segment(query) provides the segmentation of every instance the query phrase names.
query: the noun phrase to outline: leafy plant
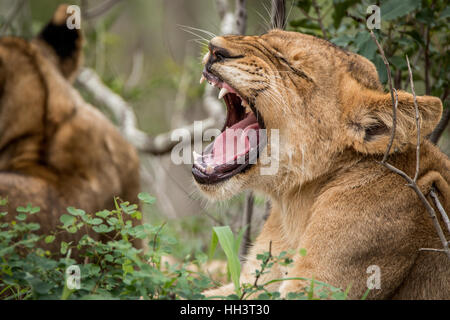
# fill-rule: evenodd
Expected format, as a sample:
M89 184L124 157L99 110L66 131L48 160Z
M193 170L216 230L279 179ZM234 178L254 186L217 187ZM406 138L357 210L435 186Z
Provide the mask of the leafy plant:
M67 208L67 213L60 216L61 226L53 234L41 235L37 233L40 227L38 223L26 223L29 216L38 212L40 208L29 206L17 208L18 213L13 221L0 223L0 296L4 299L174 299L178 298L197 299L202 297L201 292L209 286L212 281L202 273L189 271L186 263L170 265L162 262L162 256L171 254L171 248L177 240L164 234L162 225L141 224L134 227L128 217L142 219L142 215L136 205L114 198L115 210L105 210L91 214L72 207ZM78 232L83 234L79 241L60 242L60 252L50 252L40 247L40 242L50 243L55 242L59 233L74 234ZM66 269L76 264L81 270L81 289L71 291L66 285ZM133 241L144 240L150 249L146 252L133 246ZM90 231L104 235L109 241L101 242L89 236ZM145 203L152 204L155 198L143 193L138 196ZM79 259L82 263L75 261L71 256L74 250L79 251ZM5 206L8 200L1 198L0 205ZM0 221L9 213L1 212Z

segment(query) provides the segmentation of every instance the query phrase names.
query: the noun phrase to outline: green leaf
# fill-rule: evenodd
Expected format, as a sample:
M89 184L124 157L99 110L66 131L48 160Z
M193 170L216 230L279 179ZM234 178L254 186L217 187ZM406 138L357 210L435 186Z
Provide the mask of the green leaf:
M439 18L440 19L445 19L449 17L450 17L450 6L447 6L441 13L441 14ZM1 205L1 201L0 203Z
M218 241L224 251L227 258L227 263L233 283L234 283L235 290L238 295L240 294L240 275L241 267L238 255L238 251L236 251L236 243L237 239L235 240L232 232L229 226L225 226L221 227L213 227L213 233L216 234Z
M103 221L102 219L98 218L94 218L88 222L92 225L98 225L102 223Z
M25 213L21 213L17 215L16 218L17 220L22 221L26 220L27 216Z
M77 209L73 207L68 207L67 210L69 213L75 216L81 216L85 215L85 211L80 209Z
M387 76L387 72L386 67L382 59L379 55L376 55L373 61L371 61L375 64L379 77L381 83L386 83L388 78Z
M138 194L138 198L145 203L151 205L155 203L156 199L157 198L152 197L152 196L145 192L142 192Z
M40 208L38 207L32 207L32 206L29 202L26 207L20 207L22 206L17 207L16 211L19 212L24 213L28 213L32 214L36 213L40 211Z
M7 196L6 198L1 198L0 196L0 206L4 206L7 205L8 201L8 200Z
M355 44L358 48L358 53L364 56L369 60L373 60L377 51L377 47L375 42L373 40L368 32L361 32L363 33L359 33L355 39Z
M109 210L102 210L104 211L97 212L95 215L105 219L107 217L112 214Z
M381 21L388 21L393 20L397 18L405 16L415 10L421 7L421 0L404 0L400 1L396 0L388 0L382 4L380 8L381 10Z
M61 243L60 250L61 254L65 255L67 252L69 245L69 243L64 242L66 241L61 241Z
M76 220L77 219L73 216L65 214L63 214L60 218L60 220L63 224L64 227L66 227L73 224Z
M332 16L333 20L333 24L335 29L338 29L340 25L342 20L347 14L347 12L348 8L354 5L360 1L358 0L337 1L335 0L334 3L334 8Z
M44 240L46 244L47 243L48 245L48 243L52 243L55 239L55 236L53 235L49 235L47 236L46 236Z

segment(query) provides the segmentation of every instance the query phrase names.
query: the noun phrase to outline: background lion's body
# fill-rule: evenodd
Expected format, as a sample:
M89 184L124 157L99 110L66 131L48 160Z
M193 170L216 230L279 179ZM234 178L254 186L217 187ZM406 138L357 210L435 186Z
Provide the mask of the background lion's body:
M29 203L40 208L40 212L33 215L30 220L40 223L40 232L47 234L56 230L60 224L59 217L65 213L68 206L79 208L91 213L113 207L113 196L130 201L135 201L139 190L139 162L136 150L124 140L118 131L103 114L85 102L72 87L70 82L80 62L81 36L77 30L73 37L58 38L77 40L72 46L76 52L63 56L58 56L58 52L52 50L49 37L56 32L73 32L57 24L58 11L53 20L46 28L39 38L29 42L19 38L4 38L0 40L1 93L2 97L0 111L0 197L8 197L8 214L5 219L14 219L14 212L18 206L25 206ZM65 233L60 239L68 241L82 235L69 235ZM63 7L58 14L66 14ZM59 251L56 240L55 251Z

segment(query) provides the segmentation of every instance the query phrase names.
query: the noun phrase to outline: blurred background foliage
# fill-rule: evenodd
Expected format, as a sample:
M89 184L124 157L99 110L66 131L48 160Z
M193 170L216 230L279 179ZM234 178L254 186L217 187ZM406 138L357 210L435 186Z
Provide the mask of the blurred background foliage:
M202 68L200 58L204 48L198 41L198 37L186 32L184 26L197 28L220 34L220 22L215 0L131 0L120 1L97 16L84 18L81 25L85 36L85 65L95 70L109 87L132 105L137 116L139 127L150 134L161 133L206 117L201 103L205 85L198 84ZM446 0L395 0L377 1L365 0L299 1L287 0L286 5L287 22L286 29L310 34L327 39L337 45L367 57L376 65L382 82L386 83L386 70L366 27L367 7L376 3L381 9L381 30L374 30L383 46L393 72L394 88L410 90L405 55L409 56L413 70L416 91L418 95L428 94L440 97L448 109L449 73L449 29L450 8ZM147 217L154 225L168 220L166 228L180 239L181 244L176 255L182 257L189 253L206 252L212 226L230 225L235 232L244 226L245 195L241 195L223 203L209 204L197 193L192 181L189 165L176 166L170 162L170 156L156 156L141 154L141 162L150 172L143 180L143 189L157 196L157 209L147 210ZM30 38L37 34L48 21L59 4L68 1L50 0L0 0L0 26L3 26L19 1L21 8L5 33ZM270 0L247 0L247 34L261 34L270 29ZM256 194L252 226L252 236L257 235L266 215L265 198ZM70 3L79 5L84 13L101 5L105 0L74 0ZM442 150L450 155L450 135L448 126L439 143ZM78 88L88 102L93 100L88 93ZM94 104L107 114L109 110L102 105Z

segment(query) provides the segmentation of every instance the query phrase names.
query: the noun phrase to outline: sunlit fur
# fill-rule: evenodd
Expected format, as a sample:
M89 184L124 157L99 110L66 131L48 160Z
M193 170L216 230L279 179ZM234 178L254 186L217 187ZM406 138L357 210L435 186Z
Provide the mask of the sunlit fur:
M382 289L372 291L368 298L450 298L450 263L444 254L419 251L422 247L442 247L432 223L419 199L400 177L382 167L379 163L388 143L393 122L391 96L383 91L375 66L365 58L337 47L326 41L304 34L274 30L261 36L226 36L212 38L211 45L227 49L231 56L241 57L214 62L210 70L248 98L261 115L268 130L278 129L280 134L279 149L279 169L276 174L262 176L260 172L261 164L218 184L198 186L209 199L223 199L247 189L261 190L271 198L273 208L269 218L254 245L244 266L241 281L253 283L254 269L260 267L255 254L267 251L271 240L274 254L290 249L307 248L307 257L294 256L294 267L287 269L274 267L271 273L262 276L261 283L274 278L300 276L324 281L344 289L352 283L350 297L359 298L366 291L367 267L374 264L380 266L382 274ZM416 139L415 112L412 95L399 90L398 99L397 130L389 159L391 163L413 176L415 168L415 143ZM432 183L438 186L443 206L450 212L450 160L427 141L421 143L421 167L418 183L426 195ZM442 103L438 98L427 96L417 97L419 108L422 139L429 134L438 122L442 112ZM272 285L272 289L279 289L283 295L291 291L297 291L306 284L300 281L286 281ZM232 284L209 292L208 295L232 293Z

